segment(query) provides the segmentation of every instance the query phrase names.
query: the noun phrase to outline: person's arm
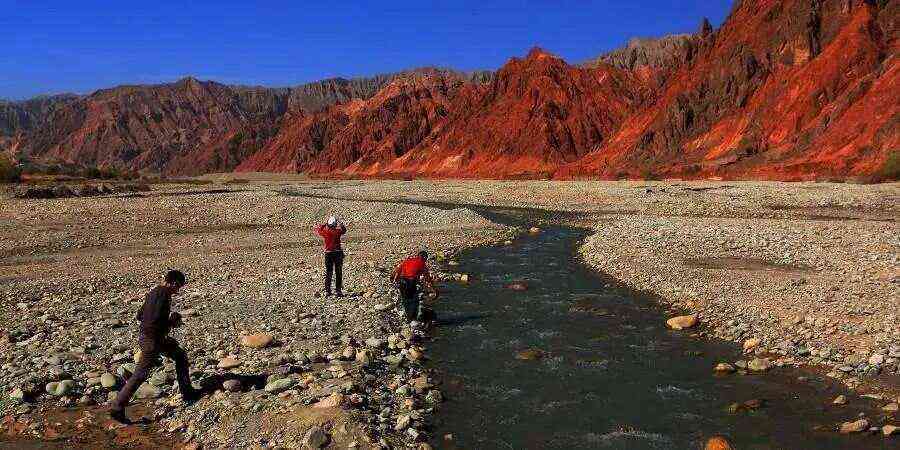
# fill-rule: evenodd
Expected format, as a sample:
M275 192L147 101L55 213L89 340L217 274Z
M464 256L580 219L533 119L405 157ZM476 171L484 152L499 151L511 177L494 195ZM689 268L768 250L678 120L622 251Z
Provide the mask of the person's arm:
M325 237L325 225L320 224L316 226L315 230L318 235L322 237Z
M340 225L340 233L341 235L345 234L347 230L346 226L342 223Z
M429 270L425 268L421 276L424 284L429 292L430 292L435 296L437 296L437 291L434 284L434 279Z
M175 328L180 327L182 324L182 316L177 312L171 312L168 317L168 320L170 327Z
M400 265L398 265L391 276L390 281L393 283L397 283L399 279L400 269Z
M172 322L171 303L171 299L166 299L161 306L158 319L160 323L160 328L164 330L170 330L173 326Z

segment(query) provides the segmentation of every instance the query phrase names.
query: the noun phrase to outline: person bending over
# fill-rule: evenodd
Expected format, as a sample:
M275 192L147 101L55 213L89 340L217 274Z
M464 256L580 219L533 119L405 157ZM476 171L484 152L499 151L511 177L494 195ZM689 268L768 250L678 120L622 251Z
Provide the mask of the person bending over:
M433 279L427 267L427 260L428 256L427 252L423 250L418 253L418 255L407 258L398 265L392 276L391 281L396 284L400 294L407 320L411 321L416 320L422 321L422 307L418 293L421 284L431 293L436 296L437 292L434 286Z
M162 284L154 288L146 295L145 300L136 317L140 324L138 341L141 353L136 369L117 396L110 411L110 416L119 422L128 423L125 410L135 392L143 382L147 380L151 371L160 364L160 356L164 355L175 362L177 381L181 395L187 403L199 399L199 392L191 385L187 355L176 340L168 336L170 329L181 325L181 315L170 311L172 298L186 283L186 277L181 271L171 270L165 276Z
M331 216L326 223L318 225L316 229L318 235L322 237L324 246L325 278L325 290L326 296L331 296L331 285L332 275L334 275L335 283L335 292L338 297L342 297L342 269L344 257L344 253L341 246L341 236L346 233L346 228L344 224L338 222L335 216Z

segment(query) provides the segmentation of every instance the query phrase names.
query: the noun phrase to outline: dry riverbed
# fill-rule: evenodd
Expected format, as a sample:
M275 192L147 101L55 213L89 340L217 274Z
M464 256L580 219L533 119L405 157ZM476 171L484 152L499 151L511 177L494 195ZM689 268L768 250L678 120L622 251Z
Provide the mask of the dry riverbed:
M741 360L769 358L774 364L810 364L889 405L898 400L900 224L900 187L833 184L632 182L325 182L291 180L291 184L255 182L237 185L154 186L154 192L102 197L44 200L0 199L0 416L6 416L1 427L26 437L72 439L75 431L92 437L84 446L157 445L161 442L245 447L317 445L402 446L425 440L432 408L439 407L441 395L417 361L425 346L417 332L401 326L386 275L397 259L421 247L451 255L457 248L507 239L517 232L489 222L467 209L449 210L367 200L406 200L539 208L558 212L560 219L595 229L579 251L589 264L638 289L653 291L677 310L699 315L699 334L755 344ZM144 411L153 419L144 431L149 441L135 440L134 427L114 428L105 419L102 406L133 363L135 325L131 320L144 292L170 266L184 269L191 282L175 306L188 316L176 336L190 353L196 381L210 392L201 402L185 407L173 391L170 365L145 390ZM340 300L321 298L321 254L311 225L333 211L349 222L345 275L349 296ZM273 345L258 349L240 345L240 336L259 333L273 337ZM46 412L66 407L79 423L68 429ZM61 392L58 397L46 392L48 383L72 379ZM885 411L889 423L896 413Z

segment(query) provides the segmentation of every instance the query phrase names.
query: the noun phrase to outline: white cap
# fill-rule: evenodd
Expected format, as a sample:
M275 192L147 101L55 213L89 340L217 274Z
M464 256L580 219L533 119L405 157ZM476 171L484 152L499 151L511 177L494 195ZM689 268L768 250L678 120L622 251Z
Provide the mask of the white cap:
M331 226L335 226L337 223L337 218L334 216L330 216L327 222L328 225Z

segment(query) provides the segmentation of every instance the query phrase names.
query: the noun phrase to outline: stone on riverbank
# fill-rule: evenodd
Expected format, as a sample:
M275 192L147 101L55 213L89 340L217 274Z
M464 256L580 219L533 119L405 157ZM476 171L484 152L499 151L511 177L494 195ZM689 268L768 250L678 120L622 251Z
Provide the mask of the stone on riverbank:
M105 372L100 377L100 385L104 388L109 389L115 387L118 383L117 377L111 373Z
M719 363L714 367L714 371L718 373L732 373L736 371L735 367L732 365L728 363Z
M766 358L756 358L751 360L747 363L747 367L750 371L757 372L764 372L769 370L773 366L770 360Z
M284 391L294 386L295 382L292 378L283 378L267 383L264 388L264 391L271 393L279 393Z
M325 447L329 441L329 437L322 428L318 426L314 426L307 431L304 435L302 443L304 448L313 449L317 449Z
M227 370L238 367L242 364L240 361L233 357L225 357L220 360L217 365L218 368Z
M224 381L222 385L223 389L229 392L240 392L242 389L242 385L240 381L235 379L231 379Z
M537 360L543 358L547 353L540 349L528 349L518 352L516 355L516 359L523 360Z
M667 323L668 327L675 330L681 330L691 328L697 325L698 321L698 317L695 315L686 315L684 316L679 316L668 319L666 323Z
M757 348L760 345L761 341L759 338L752 338L744 341L743 346L743 350L745 353L750 352Z
M839 432L842 434L848 434L861 432L867 430L869 427L869 420L863 418L856 421L848 422L844 422L840 427Z
M246 335L241 337L240 341L242 346L252 348L258 349L265 348L271 346L274 342L274 338L270 334L264 333L256 333L258 334Z

